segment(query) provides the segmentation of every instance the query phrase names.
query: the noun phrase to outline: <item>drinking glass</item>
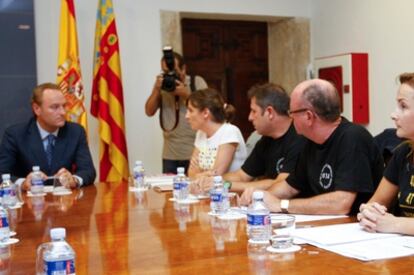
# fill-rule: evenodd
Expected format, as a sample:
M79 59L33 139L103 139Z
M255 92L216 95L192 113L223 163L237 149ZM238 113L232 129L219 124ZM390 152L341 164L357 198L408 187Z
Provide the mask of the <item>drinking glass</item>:
M69 183L67 178L63 176L55 176L53 180L53 194L56 195L61 195L70 194L71 192L71 190L66 186L69 186Z
M271 215L272 234L270 240L272 247L276 249L286 249L291 247L293 243L293 233L295 229L295 216L282 214L278 214L276 215Z
M229 209L238 209L239 207L239 197L237 193L233 192L229 192L227 195L229 205Z

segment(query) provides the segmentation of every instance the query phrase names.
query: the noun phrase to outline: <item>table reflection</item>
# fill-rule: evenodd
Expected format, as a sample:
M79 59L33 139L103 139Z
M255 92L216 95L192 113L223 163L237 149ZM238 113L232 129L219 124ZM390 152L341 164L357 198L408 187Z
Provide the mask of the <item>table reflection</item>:
M102 269L108 272L115 270L128 270L128 256L129 244L128 239L124 236L128 236L129 230L128 226L129 222L128 209L128 184L125 182L120 182L116 183L101 183L101 197L99 202L100 204L100 213L95 214L95 219L98 237L99 239L99 251L102 251L101 258ZM129 274L128 272L124 274Z
M300 252L284 254L273 254L266 251L266 246L258 247L248 244L246 233L246 220L224 220L208 215L210 209L209 200L202 200L194 204L181 205L170 201L172 193L158 193L152 190L139 193L129 192L127 183L100 183L97 187L91 186L85 187L68 196L56 197L49 194L39 199L26 197L22 208L9 211L11 228L15 231L20 242L0 251L0 274L33 274L37 246L50 240L49 230L54 227L65 227L67 231L67 240L76 252L76 273L81 274L278 274L315 274L323 272L328 264L331 270L341 270L356 274L369 272L374 273L411 274L414 261L413 257L366 263L347 258L315 247L303 245ZM353 219L347 218L343 222L349 222Z

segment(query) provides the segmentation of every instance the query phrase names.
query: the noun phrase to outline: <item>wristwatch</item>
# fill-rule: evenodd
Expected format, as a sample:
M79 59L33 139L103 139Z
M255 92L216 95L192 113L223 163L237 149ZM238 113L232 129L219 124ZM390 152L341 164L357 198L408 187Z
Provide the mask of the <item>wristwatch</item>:
M230 181L224 181L223 186L228 190L230 190L232 186L232 182Z
M282 213L288 213L289 201L289 200L282 199L280 202L280 208Z

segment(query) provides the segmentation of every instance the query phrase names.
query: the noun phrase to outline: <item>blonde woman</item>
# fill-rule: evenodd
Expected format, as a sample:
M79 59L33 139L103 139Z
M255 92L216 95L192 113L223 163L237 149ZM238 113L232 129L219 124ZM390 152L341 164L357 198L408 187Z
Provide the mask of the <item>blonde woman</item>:
M400 84L397 97L397 107L391 116L395 123L397 129L396 133L398 137L407 139L408 140L397 147L385 171L379 186L375 193L368 203L360 205L360 212L357 216L361 226L366 230L372 232L390 232L414 235L414 194L414 156L413 152L414 146L414 73L404 73L399 76ZM395 199L397 199L400 210L399 216L395 216L387 211Z

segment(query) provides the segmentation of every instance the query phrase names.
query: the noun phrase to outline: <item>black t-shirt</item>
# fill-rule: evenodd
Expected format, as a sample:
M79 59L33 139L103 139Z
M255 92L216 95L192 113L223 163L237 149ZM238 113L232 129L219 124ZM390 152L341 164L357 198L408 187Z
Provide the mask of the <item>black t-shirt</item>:
M382 176L383 168L383 159L378 149L373 142L373 138L369 132L361 126L354 124L343 118L341 122L328 139L322 144L317 144L308 140L300 156L294 173L291 173L287 179L288 184L301 192L301 195L308 196L313 196L339 190L357 192L357 197L352 207L351 213L357 212L360 204L368 200L376 188Z
M295 168L298 156L302 150L305 143L305 138L297 134L292 124L284 135L278 139L274 139L270 137L263 136L256 144L252 152L243 164L241 168L245 173L252 177L261 177L274 179L281 173L291 173Z
M393 184L399 186L398 200L400 211L399 215L409 217L414 217L414 166L411 160L413 159L411 148L408 143L402 145L395 150L394 154L389 163L384 173L384 177Z

